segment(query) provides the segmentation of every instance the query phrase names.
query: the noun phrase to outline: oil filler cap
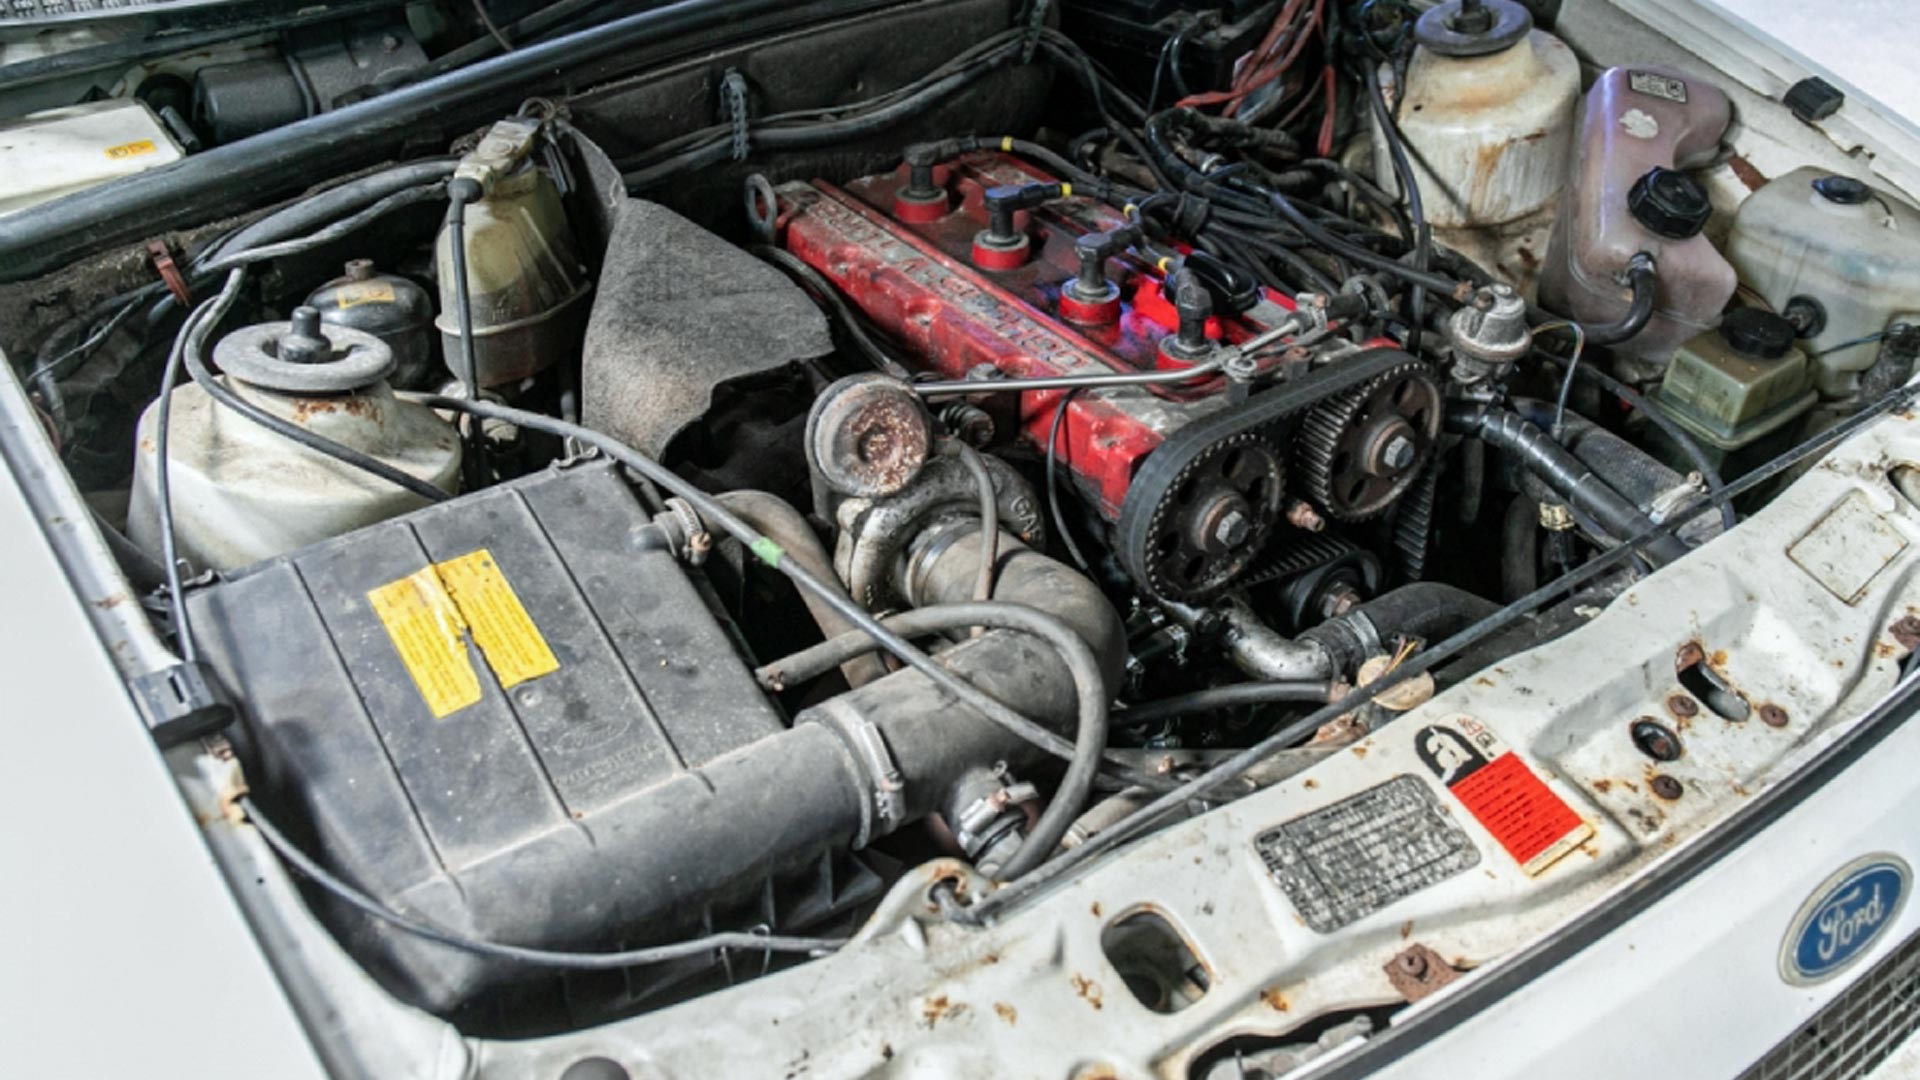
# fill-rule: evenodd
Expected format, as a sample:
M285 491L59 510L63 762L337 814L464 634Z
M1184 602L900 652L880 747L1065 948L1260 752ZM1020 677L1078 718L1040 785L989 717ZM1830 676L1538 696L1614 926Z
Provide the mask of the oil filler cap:
M1752 359L1777 360L1787 355L1797 337L1795 325L1783 316L1756 308L1739 308L1725 316L1720 330L1721 336L1736 353Z
M1655 234L1674 240L1690 239L1703 231L1711 215L1711 205L1705 189L1687 173L1662 167L1656 167L1635 182L1628 195L1628 206L1636 220Z

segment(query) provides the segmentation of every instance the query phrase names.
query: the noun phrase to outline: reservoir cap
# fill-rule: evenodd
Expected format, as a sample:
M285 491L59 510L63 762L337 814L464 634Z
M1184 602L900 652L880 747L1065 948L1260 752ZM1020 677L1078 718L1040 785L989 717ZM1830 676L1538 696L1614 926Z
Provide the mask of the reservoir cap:
M1786 356L1797 336L1795 326L1783 316L1757 308L1739 308L1728 314L1723 321L1720 331L1723 338L1735 352L1753 359L1776 360Z
M1829 202L1844 205L1856 205L1864 203L1872 198L1872 191L1865 183L1855 178L1838 175L1830 175L1821 177L1813 181L1812 186L1816 192Z
M1628 206L1636 220L1651 231L1666 238L1678 240L1690 239L1703 231L1711 215L1711 206L1705 189L1689 175L1678 170L1656 167L1635 182L1628 195Z

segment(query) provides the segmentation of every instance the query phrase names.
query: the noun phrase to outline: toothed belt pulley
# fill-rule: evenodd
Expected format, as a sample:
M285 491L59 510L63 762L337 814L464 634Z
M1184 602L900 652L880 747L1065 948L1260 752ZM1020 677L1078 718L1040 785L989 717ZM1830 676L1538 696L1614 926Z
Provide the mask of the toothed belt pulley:
M1380 515L1409 489L1430 456L1442 422L1442 392L1432 374L1419 363L1410 363L1315 406L1303 421L1294 442L1297 481L1312 500L1332 517L1353 523Z
M1241 433L1212 444L1186 464L1169 497L1156 505L1152 529L1155 537L1150 569L1153 590L1164 595L1192 595L1215 588L1239 575L1262 546L1279 517L1284 486L1282 455L1251 433Z
M1274 536L1291 530L1282 520L1287 482L1301 488L1301 479L1288 476L1287 453L1324 407L1338 414L1330 427L1322 421L1314 429L1332 431L1331 445L1355 422L1370 432L1391 412L1410 434L1413 453L1405 465L1408 484L1430 454L1440 420L1439 389L1424 367L1403 351L1379 349L1344 358L1179 428L1146 459L1130 486L1115 529L1120 560L1137 583L1155 595L1177 601L1201 601L1236 584L1264 579L1275 557ZM1402 484L1381 500L1381 509L1406 487ZM1370 501L1380 494L1369 486L1359 493Z

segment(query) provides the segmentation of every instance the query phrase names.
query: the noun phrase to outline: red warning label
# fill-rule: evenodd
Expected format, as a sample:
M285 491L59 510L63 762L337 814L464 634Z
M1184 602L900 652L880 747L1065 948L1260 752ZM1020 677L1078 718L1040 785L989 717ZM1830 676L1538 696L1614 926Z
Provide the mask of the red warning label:
M1539 873L1593 835L1593 828L1551 790L1526 764L1488 729L1469 718L1460 718L1455 725L1430 725L1416 736L1416 751L1424 763L1471 814L1531 876Z

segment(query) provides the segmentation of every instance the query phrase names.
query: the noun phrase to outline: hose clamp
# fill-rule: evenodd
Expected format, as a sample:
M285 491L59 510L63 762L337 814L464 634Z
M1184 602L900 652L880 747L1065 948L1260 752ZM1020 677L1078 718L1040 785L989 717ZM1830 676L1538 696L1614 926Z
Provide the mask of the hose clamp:
M889 834L905 822L907 814L904 777L893 758L877 725L836 698L815 707L825 715L824 723L840 737L867 780L868 797L861 801L861 818L859 830L851 845L854 850L864 849L873 839Z

